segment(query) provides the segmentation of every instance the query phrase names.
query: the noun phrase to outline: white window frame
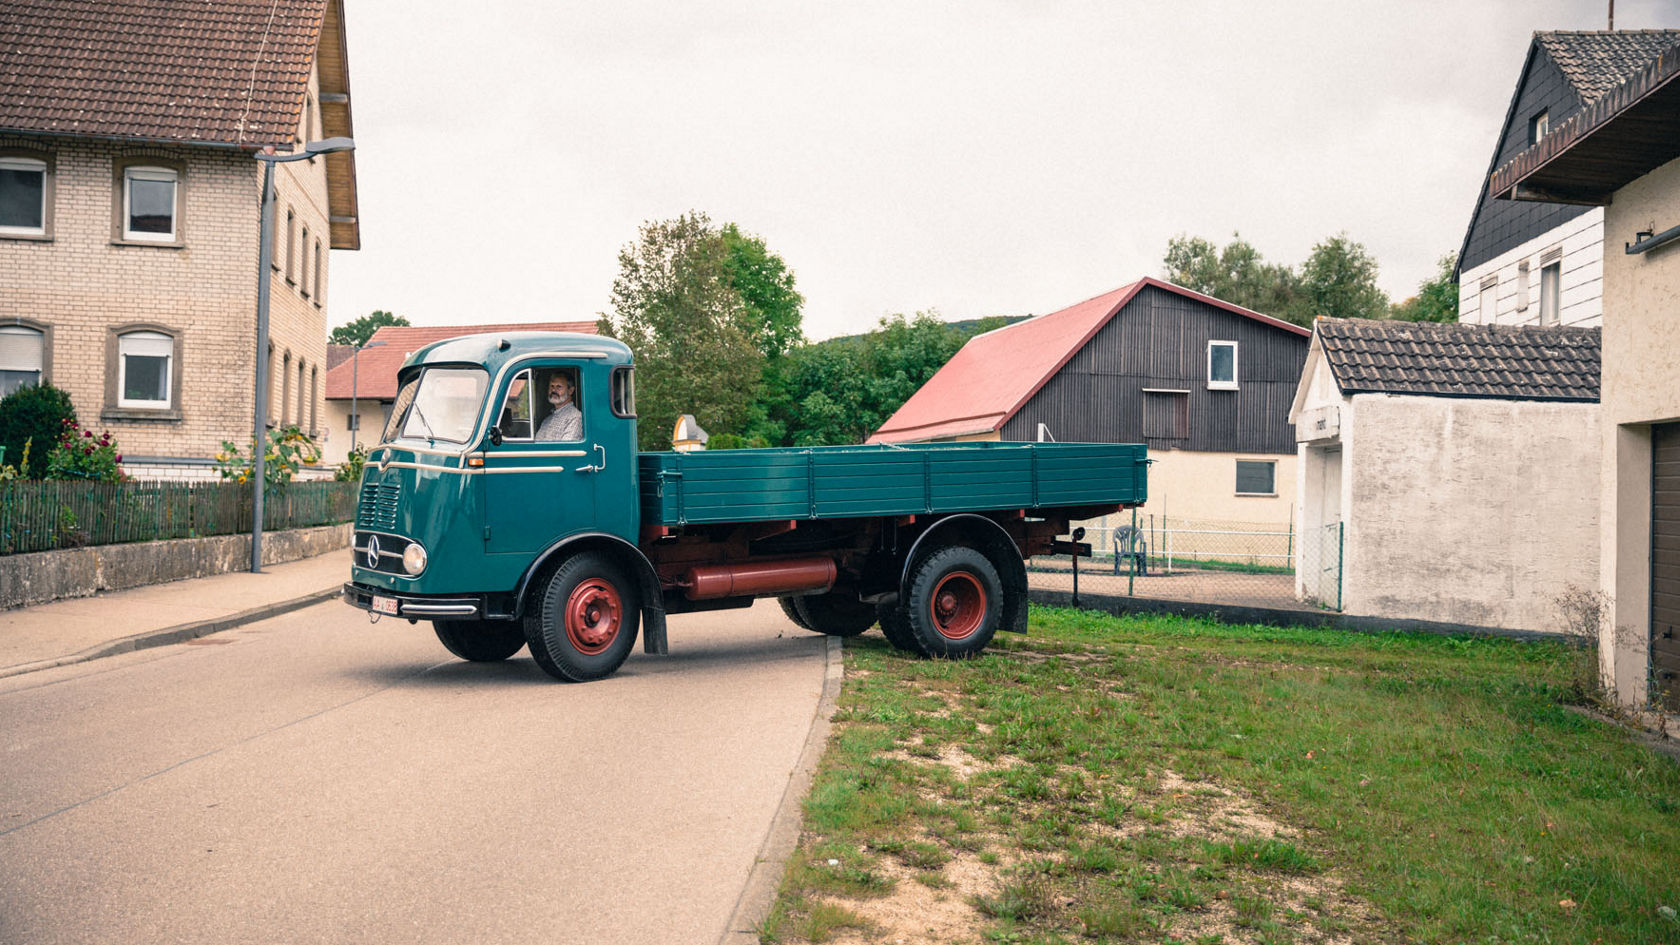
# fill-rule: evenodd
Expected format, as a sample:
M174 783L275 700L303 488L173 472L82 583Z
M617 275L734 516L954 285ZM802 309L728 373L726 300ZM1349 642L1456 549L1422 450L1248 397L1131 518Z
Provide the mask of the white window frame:
M1233 483L1234 495L1241 496L1277 497L1277 460L1237 459L1235 462L1234 471L1240 470L1240 466L1245 463L1270 466L1271 470L1272 488L1270 492L1245 492L1235 490L1236 482ZM1235 478L1240 481L1240 475Z
M117 406L123 408L150 409L168 409L173 406L170 400L176 367L174 363L175 339L164 333L140 330L126 333L117 337L118 374L117 379ZM146 400L125 398L127 359L129 355L156 357L161 355L152 351L129 351L130 345L138 345L146 347L157 346L162 348L162 355L165 359L163 382L164 400Z
M177 242L180 228L179 212L180 206L180 173L174 169L149 165L133 165L123 168L122 230L124 240L171 243ZM172 186L172 196L170 212L170 230L166 233L152 233L129 230L131 218L131 182L135 180L158 182L169 182Z
M1207 372L1207 389L1212 390L1238 390L1240 377L1238 341L1210 340L1207 346L1206 360ZM1231 352L1231 378L1227 380L1215 380L1213 373L1213 353L1216 347L1228 347Z
M1558 260L1541 267L1539 295L1539 324L1544 327L1560 325L1561 313L1561 260Z
M0 225L0 235L9 236L45 236L48 219L48 208L47 203L50 192L49 169L47 162L37 159L18 157L0 157L0 169L19 171L34 171L41 174L41 227L11 226Z

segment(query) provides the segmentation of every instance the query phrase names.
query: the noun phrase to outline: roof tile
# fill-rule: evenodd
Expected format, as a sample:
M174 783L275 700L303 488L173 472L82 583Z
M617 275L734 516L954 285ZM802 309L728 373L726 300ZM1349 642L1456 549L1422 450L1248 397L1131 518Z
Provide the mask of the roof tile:
M1600 332L1595 328L1472 325L1320 318L1315 327L1325 357L1343 393L1396 393L1487 398L1597 402L1599 398Z

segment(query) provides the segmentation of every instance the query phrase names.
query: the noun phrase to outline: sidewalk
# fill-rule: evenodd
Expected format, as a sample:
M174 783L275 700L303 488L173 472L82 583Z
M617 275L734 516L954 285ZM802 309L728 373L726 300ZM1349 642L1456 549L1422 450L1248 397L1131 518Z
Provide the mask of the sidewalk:
M350 572L350 556L347 548L309 558L265 567L263 573L238 572L155 585L0 612L0 678L145 648L179 642L266 618L334 597Z

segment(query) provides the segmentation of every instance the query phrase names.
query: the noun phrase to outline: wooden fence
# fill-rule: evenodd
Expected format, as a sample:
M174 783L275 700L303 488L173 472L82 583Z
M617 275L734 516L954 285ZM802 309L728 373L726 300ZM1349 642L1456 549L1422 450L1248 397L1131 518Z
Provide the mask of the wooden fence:
M100 483L69 481L12 481L0 483L0 555L81 546L242 533L251 531L253 488L247 483ZM295 482L270 488L264 499L264 530L278 530L346 522L354 518L357 484L341 482Z

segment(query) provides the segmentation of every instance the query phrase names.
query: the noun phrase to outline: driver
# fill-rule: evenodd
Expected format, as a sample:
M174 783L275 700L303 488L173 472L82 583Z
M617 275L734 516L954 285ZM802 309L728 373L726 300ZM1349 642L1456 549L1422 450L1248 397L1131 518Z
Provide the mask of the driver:
M541 441L582 440L582 421L581 412L574 402L576 386L567 372L557 372L550 377L548 388L548 400L553 410L538 429L535 439Z

